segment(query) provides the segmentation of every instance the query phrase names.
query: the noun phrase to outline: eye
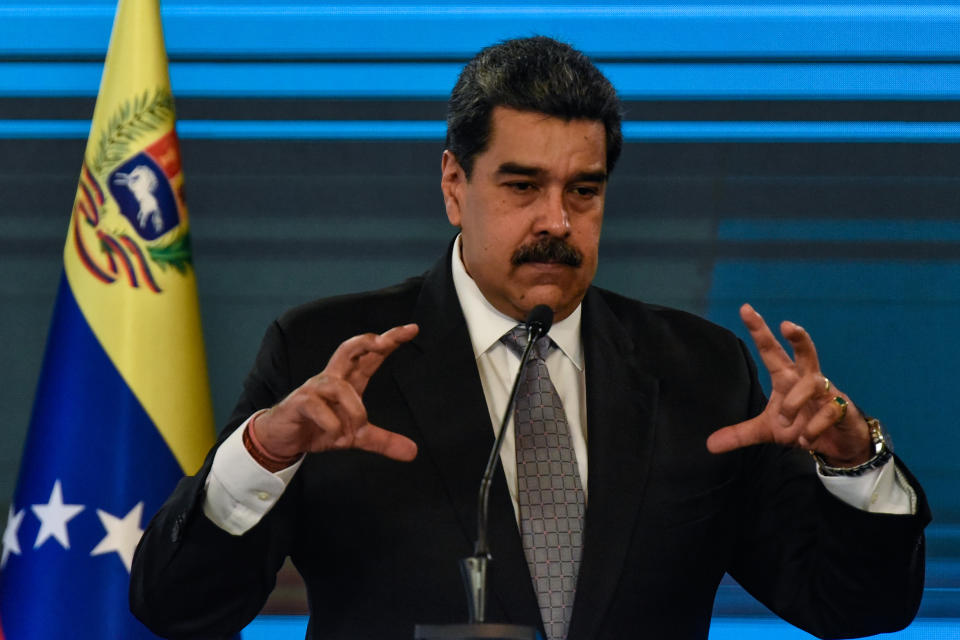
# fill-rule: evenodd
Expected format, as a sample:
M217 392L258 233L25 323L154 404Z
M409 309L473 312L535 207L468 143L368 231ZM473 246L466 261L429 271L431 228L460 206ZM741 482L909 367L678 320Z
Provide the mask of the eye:
M532 190L534 187L534 183L527 181L519 181L507 183L507 187L515 191L520 192L526 192Z
M599 187L585 186L575 186L572 190L575 194L581 197L585 198L589 198L594 197L599 195L600 191Z

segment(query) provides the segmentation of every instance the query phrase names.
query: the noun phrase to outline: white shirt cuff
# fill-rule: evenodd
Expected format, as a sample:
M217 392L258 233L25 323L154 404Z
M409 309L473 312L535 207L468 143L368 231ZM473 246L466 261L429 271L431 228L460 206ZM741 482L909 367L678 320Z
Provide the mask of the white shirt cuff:
M856 508L873 513L911 515L916 513L916 493L892 458L883 466L869 471L860 476L851 477L841 476L825 476L818 471L818 475L828 491L839 499Z
M217 450L209 473L206 480L203 511L207 518L223 530L233 535L242 535L258 523L269 510L275 505L302 463L303 457L291 466L274 473L263 468L249 453L243 443L243 433L249 422L250 417L226 439Z

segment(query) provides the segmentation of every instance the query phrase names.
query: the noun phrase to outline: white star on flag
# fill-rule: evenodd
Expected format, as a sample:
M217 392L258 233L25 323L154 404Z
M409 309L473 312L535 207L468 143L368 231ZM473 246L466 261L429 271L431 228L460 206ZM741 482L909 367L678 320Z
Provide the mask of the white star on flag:
M144 504L142 500L122 519L114 516L98 508L97 513L107 534L91 552L91 556L114 552L119 555L129 574L135 549L143 533L143 529L140 526Z
M21 551L18 538L18 530L25 514L25 509L16 514L12 505L10 505L7 523L3 536L2 543L2 557L0 557L0 569L5 565L11 552L21 556Z
M33 505L31 509L41 521L41 526L34 545L35 549L40 547L43 543L51 537L55 538L64 549L70 549L70 544L67 529L67 523L86 508L82 505L63 504L61 481L56 479L48 504Z

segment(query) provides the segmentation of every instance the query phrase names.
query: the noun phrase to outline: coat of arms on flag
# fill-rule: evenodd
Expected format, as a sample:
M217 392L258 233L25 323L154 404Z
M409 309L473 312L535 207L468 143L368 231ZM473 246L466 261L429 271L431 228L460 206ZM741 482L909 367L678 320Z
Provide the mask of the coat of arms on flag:
M182 175L178 141L173 126L173 98L168 90L158 89L152 93L146 92L122 103L100 133L91 162L84 161L73 212L73 239L75 250L83 265L93 277L107 285L119 280L134 288L143 287L155 293L162 292L153 270L171 267L182 274L190 265L189 231L186 224L186 210L182 190ZM145 146L136 142L152 136L157 139Z

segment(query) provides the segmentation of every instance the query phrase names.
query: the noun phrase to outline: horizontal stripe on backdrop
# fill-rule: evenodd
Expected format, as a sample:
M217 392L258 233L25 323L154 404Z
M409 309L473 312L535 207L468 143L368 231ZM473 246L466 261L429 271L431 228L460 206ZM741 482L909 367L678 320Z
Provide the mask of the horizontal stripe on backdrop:
M939 100L960 98L960 64L879 63L735 62L700 61L696 62L623 62L598 64L625 100L714 100L731 99L772 100ZM170 64L172 90L177 97L269 97L446 99L463 65L458 62L273 62L265 61L175 62ZM101 61L0 61L0 97L95 96L102 69Z
M960 141L960 122L743 122L650 121L646 122L625 122L623 126L624 139L628 142L915 142L939 143ZM382 140L444 140L446 128L444 121L342 121L180 120L177 129L180 137L198 139ZM55 139L86 138L90 125L88 120L0 120L0 139Z
M310 2L260 3L203 1L165 2L162 14L170 56L305 55L336 57L404 56L466 59L481 47L504 38L541 33L565 39L594 57L640 55L653 57L726 56L808 56L960 57L960 41L955 36L960 7L948 3L908 2L783 3L771 2L717 3L635 3L624 0L590 4L568 1L512 3L504 1L477 3L414 3L393 1L324 3ZM0 55L62 55L66 53L101 54L105 51L114 4L103 0L75 3L15 1L0 8Z

